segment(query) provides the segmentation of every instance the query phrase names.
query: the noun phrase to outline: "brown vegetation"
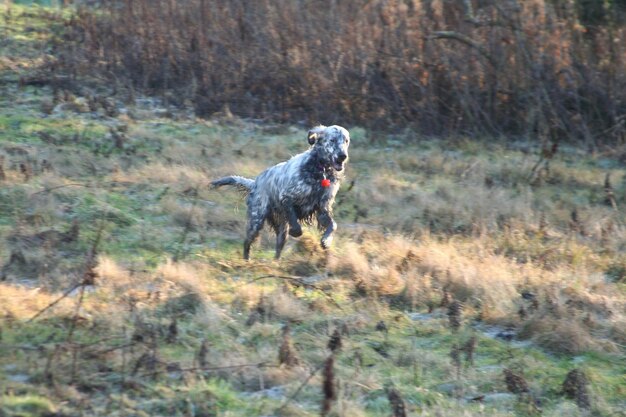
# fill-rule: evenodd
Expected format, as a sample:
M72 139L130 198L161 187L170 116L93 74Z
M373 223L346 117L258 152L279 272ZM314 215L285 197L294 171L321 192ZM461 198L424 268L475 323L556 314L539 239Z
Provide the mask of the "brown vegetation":
M73 76L90 74L111 79L117 92L124 92L132 99L136 90L160 93L172 104L193 106L197 114L208 115L220 112L254 118L270 118L283 121L335 121L377 128L412 126L427 134L462 133L517 134L541 139L547 150L557 149L556 142L576 138L590 145L623 143L626 138L626 52L623 2L563 2L540 0L531 2L411 0L334 2L328 0L232 1L221 4L204 0L126 0L104 2L100 13L84 7L68 22L69 31L58 41L56 69Z
M335 359L334 355L330 355L325 362L323 372L323 385L322 383L323 398L321 410L321 416L323 417L328 415L331 410L331 408L337 399L337 390L334 371L334 365Z
M290 328L287 324L283 329L283 334L282 343L279 349L279 353L278 358L279 364L288 367L292 367L298 365L300 361L290 336Z
M406 405L402 397L396 388L391 387L387 390L387 394L392 410L392 417L407 417Z
M505 381L508 390L512 393L517 394L529 392L529 388L527 383L523 376L517 374L507 368L503 370Z
M579 407L584 409L588 409L591 407L591 403L588 385L589 385L588 378L584 372L579 369L572 369L567 375L562 385L563 393L569 398L574 399Z

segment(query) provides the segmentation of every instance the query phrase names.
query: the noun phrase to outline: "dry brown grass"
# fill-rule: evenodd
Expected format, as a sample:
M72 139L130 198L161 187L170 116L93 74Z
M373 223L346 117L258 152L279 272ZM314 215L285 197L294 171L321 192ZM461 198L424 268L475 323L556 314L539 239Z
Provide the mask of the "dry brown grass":
M48 293L43 291L39 288L31 288L2 283L0 286L0 297L2 312L3 316L10 321L13 318L20 320L25 320L30 318L61 296L61 293ZM65 299L55 306L55 314L61 316L70 316L73 308L73 302L69 299Z
M192 166L175 164L165 164L161 162L144 166L122 177L118 176L114 178L119 181L142 182L148 181L158 184L162 184L175 185L177 189L183 190L187 188L205 187L209 180L207 174L199 169Z
M539 308L519 324L521 328L520 337L531 338L550 350L567 353L578 353L587 350L594 350L615 352L620 343L619 332L613 321L624 320L624 299L614 287L594 272L596 264L579 263L574 270L567 266L544 269L541 263L527 262L522 263L494 252L489 238L470 241L450 239L446 241L425 237L417 242L399 235L386 236L370 232L360 243L352 242L344 244L330 260L328 267L335 275L347 277L357 294L388 299L392 304L410 309L423 309L439 303L444 291L464 303L464 315L475 315L485 322L507 325L519 322L512 314L523 302L521 291L531 291L537 294Z
M577 318L557 319L544 318L532 320L526 323L521 333L521 337L526 337L535 335L534 340L541 346L551 351L572 355L581 353L587 351L596 351L619 352L618 348L608 340L604 341L600 340L591 333L588 329L583 326Z
M531 267L520 267L505 258L487 253L487 249L482 250L453 242L440 242L433 239L425 238L418 242L399 236L386 237L372 233L359 245L347 245L347 251L334 258L330 266L336 274L349 275L361 285L382 295L398 294L409 286L408 290L418 294L418 301L424 306L435 291L439 292L445 287L458 299L464 301L479 299L488 305L493 315L507 310L502 304L509 302L517 294L516 286L526 281L527 273L532 272Z

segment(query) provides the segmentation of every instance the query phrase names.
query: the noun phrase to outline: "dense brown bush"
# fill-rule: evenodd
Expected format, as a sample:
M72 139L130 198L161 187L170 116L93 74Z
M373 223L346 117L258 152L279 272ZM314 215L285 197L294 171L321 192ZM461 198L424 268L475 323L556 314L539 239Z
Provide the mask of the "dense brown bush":
M161 94L173 104L191 104L199 115L208 115L226 108L240 116L278 120L354 124L378 128L411 126L426 134L477 133L527 135L546 141L577 139L591 145L626 141L626 32L623 2L552 1L440 0L393 0L353 1L316 0L234 0L226 2L203 0L121 0L104 2L100 11L82 7L68 25L71 30L59 45L59 67L74 74L101 74L114 81L116 86Z

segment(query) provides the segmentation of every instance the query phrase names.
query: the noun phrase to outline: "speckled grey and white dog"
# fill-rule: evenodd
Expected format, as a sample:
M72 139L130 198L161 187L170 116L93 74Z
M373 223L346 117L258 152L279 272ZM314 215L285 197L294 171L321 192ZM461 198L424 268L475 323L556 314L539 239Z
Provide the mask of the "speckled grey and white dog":
M323 232L321 246L326 249L330 246L337 226L332 217L332 207L343 176L344 167L348 157L348 149L350 141L349 132L344 128L336 125L328 127L320 125L315 127L308 132L308 141L311 146L308 150L265 170L254 179L250 179L239 176L228 176L211 182L214 187L233 185L247 192L247 228L243 251L244 259L249 259L250 247L258 236L265 222L269 223L277 234L275 253L276 259L280 258L288 234L295 237L302 236L301 222L310 223L315 216L319 227Z

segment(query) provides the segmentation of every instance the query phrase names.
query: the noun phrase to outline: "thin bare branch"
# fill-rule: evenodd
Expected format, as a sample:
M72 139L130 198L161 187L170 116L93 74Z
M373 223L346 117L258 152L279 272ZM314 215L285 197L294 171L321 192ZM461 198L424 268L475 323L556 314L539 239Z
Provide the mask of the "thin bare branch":
M477 50L492 66L496 67L496 61L486 48L480 44L480 43L465 35L464 34L452 31L438 31L431 34L427 39L435 39L433 40L443 39L454 40L462 43L472 48Z

